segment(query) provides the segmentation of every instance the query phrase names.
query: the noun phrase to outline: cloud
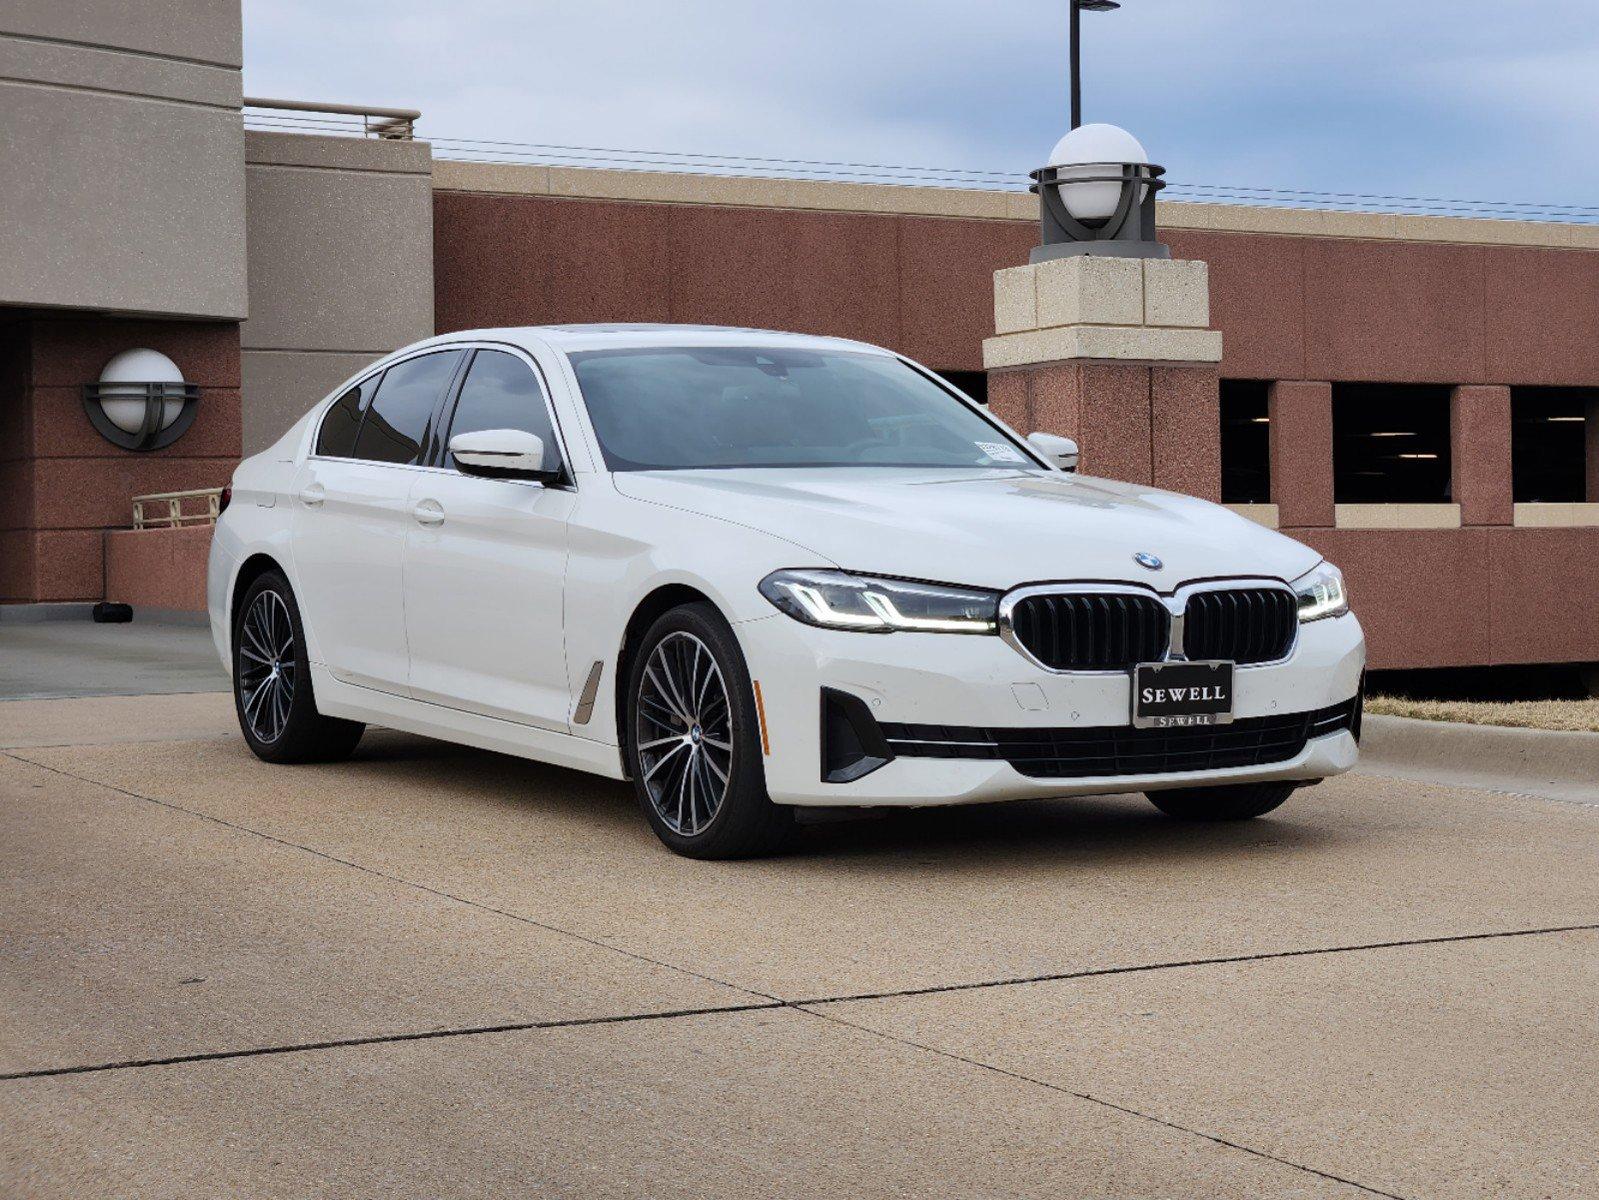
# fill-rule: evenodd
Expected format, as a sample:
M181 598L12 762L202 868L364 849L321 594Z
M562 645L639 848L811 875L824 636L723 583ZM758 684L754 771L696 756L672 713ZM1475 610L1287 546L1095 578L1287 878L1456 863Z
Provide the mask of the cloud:
M938 0L807 0L802 4L692 0L663 4L557 0L246 0L246 84L251 93L419 107L425 136L999 170L1021 174L1037 165L1066 124L1065 0L1015 0L1004 5ZM1411 0L1405 4L1337 6L1318 0L1125 0L1121 12L1084 15L1086 115L1131 127L1176 181L1585 203L1599 179L1587 142L1599 96L1599 43L1590 0L1545 0L1510 6L1488 0Z

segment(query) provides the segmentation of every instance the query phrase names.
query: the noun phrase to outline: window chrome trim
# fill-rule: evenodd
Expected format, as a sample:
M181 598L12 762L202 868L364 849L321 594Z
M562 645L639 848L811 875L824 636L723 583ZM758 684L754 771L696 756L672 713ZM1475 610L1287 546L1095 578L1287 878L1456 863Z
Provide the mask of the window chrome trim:
M1150 585L1123 581L1080 581L1021 585L1005 593L1000 599L997 615L997 627L1000 638L1035 667L1054 675L1091 676L1128 676L1127 669L1058 669L1050 667L1030 651L1016 634L1013 621L1015 608L1023 599L1046 595L1132 595L1155 599L1166 608L1171 618L1169 646L1159 662L1187 661L1183 650L1186 609L1189 598L1198 593L1247 589L1270 589L1284 592L1297 603L1297 597L1290 584L1281 579L1265 576L1195 580L1181 585L1170 592L1162 592ZM1296 619L1293 635L1286 652L1279 658L1265 662L1234 665L1236 670L1244 671L1281 665L1291 659L1297 650L1301 632L1300 624Z

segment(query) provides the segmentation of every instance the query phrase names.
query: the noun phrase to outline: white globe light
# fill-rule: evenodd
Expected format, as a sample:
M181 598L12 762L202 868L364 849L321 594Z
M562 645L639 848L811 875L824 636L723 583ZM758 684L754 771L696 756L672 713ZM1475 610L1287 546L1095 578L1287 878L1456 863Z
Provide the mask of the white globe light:
M99 402L108 420L119 429L130 434L138 433L144 426L147 390L143 385L152 383L183 385L184 379L176 364L165 355L151 349L132 349L117 354L107 363L100 376ZM160 428L164 430L174 423L182 411L184 402L181 395L163 401Z
M1051 152L1047 165L1057 168L1056 177L1062 182L1059 191L1067 211L1079 221L1102 221L1114 216L1121 199L1122 187L1119 181L1074 183L1070 180L1115 175L1124 164L1149 164L1149 158L1142 144L1127 131L1113 125L1098 123L1081 126L1062 137ZM1135 207L1143 202L1147 187L1141 184L1133 201Z

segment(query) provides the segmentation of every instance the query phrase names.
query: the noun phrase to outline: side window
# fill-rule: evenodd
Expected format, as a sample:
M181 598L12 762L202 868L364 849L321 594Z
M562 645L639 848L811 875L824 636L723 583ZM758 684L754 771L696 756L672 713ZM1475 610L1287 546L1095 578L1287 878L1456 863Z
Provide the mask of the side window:
M336 400L325 413L316 444L316 454L331 457L352 457L362 417L378 385L381 375L375 375L351 387Z
M392 366L385 372L357 436L353 457L382 463L409 464L418 461L421 446L436 403L452 376L462 352L449 351L424 355Z
M558 447L541 387L532 370L522 360L504 352L486 350L477 352L462 386L449 431L450 435L494 429L516 429L533 433L543 441L545 450L544 465L546 470L556 470L560 462ZM453 466L453 457L446 453L445 464Z

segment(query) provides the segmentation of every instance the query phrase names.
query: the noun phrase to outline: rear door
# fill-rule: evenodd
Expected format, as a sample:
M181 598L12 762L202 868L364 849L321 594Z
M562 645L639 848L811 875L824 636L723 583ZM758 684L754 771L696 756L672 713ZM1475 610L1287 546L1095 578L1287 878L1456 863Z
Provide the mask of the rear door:
M319 432L315 452L302 466L296 478L292 540L302 618L308 627L311 652L340 680L404 694L409 670L402 585L404 537L413 524L407 499L441 401L464 356L460 349L426 353L400 362L354 386L329 408Z
M440 423L438 469L419 471L410 493L414 517L406 541L404 574L411 692L418 699L550 729L567 730L570 703L564 648L563 599L568 520L577 498L570 486L476 477L459 473L447 451L449 437L465 432L511 427L532 432L544 441L547 470L563 464L561 444L542 385L529 360L507 350L481 348L468 365L450 415Z

